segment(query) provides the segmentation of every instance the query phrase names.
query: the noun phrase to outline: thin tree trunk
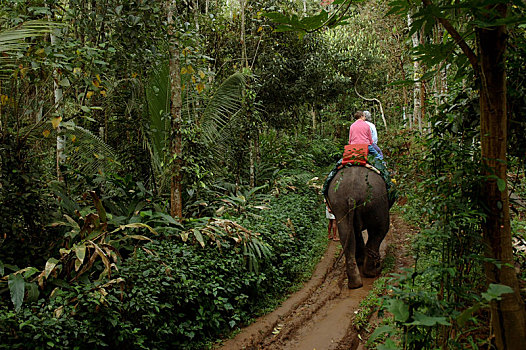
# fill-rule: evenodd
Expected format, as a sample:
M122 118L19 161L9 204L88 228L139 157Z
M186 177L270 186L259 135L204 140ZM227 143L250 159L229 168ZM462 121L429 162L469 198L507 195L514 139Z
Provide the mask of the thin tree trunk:
M57 133L56 142L56 169L57 177L59 181L64 181L64 177L61 168L65 161L65 149L66 141L60 126L59 124L56 129ZM63 91L59 84L59 74L56 68L53 72L53 81L54 101L54 105L58 113L57 113L61 118L62 112L61 105L63 97ZM50 42L52 46L56 45L56 39L55 35L51 31L50 36Z
M420 65L419 61L415 60L413 62L414 73L413 74L413 78L415 82L413 92L413 119L411 124L413 125L417 124L421 125L421 99L420 95L421 89L421 84L419 80L421 76ZM418 32L416 32L411 36L413 49L419 45ZM409 12L408 15L408 26L411 27L413 21Z
M317 121L316 111L313 104L313 106L311 106L311 110L312 124L313 135L316 135Z
M367 101L373 101L378 103L379 105L380 110L384 126L386 129L387 131L387 125L382 104L380 100L375 98L367 98L358 93L356 86L355 84L355 91L358 96L363 99Z
M402 86L403 98L403 106L402 108L403 112L403 116L404 124L406 121L406 108L408 104L408 96L407 89L405 85ZM401 55L400 55L398 59L399 59L400 69L402 76L402 81L406 81L406 76L404 66L404 62Z
M426 97L426 86L425 81L421 81L420 84L420 94L419 92L420 98L420 116L418 120L419 124L419 131L422 132L423 130L423 126L422 128L424 117L425 119L426 107L425 101Z
M193 8L195 24L197 33L199 33L200 29L199 22L199 16L200 12L199 7L199 0L195 0L194 3L194 10ZM199 37L198 35L197 37Z
M449 65L450 64L445 64L440 74L442 83L441 84L443 99L444 102L447 102L448 85L447 80L447 73Z
M524 349L526 334L526 321L524 307L519 291L518 281L513 265L513 257L509 209L509 203L507 187L501 191L495 178L490 178L483 187L485 204L489 210L484 226L484 235L487 246L487 256L503 264L499 267L491 263L486 263L486 275L489 283L497 283L510 286L515 292L502 295L502 300L491 303L491 324L495 337L496 344L498 349ZM506 77L505 64L505 58L507 31L505 25L483 29L479 28L476 32L479 44L479 49L481 80L480 105L482 158L485 166L486 175L491 176L496 175L500 181L506 181L507 173L506 155L507 137ZM507 5L501 4L496 7L503 19L506 17Z
M249 139L249 148L250 168L250 184L251 188L255 188L255 159L256 155L255 148L255 140Z
M242 50L241 54L242 54L241 58L242 64L243 65L247 68L249 67L246 48L245 31L246 30L245 25L245 19L246 21L245 14L246 0L239 0L240 8L241 26L240 35L240 39Z
M180 58L179 45L173 20L177 0L168 0L167 15L168 30L170 38L169 50L170 58L169 68L170 72L171 102L170 112L171 116L171 126L170 149L172 164L170 207L171 216L175 218L182 218L182 144L181 121L182 98L181 93Z
M241 60L242 66L249 70L249 65L248 61L245 35L246 27L246 15L245 13L247 0L239 0L241 25L240 28ZM256 161L255 159L256 155L255 148L254 131L252 128L248 130L249 136L248 140L249 154L249 181L251 188L255 187L255 165ZM243 110L245 111L247 119L252 118L252 105L253 101L250 99L247 99L251 101L247 103L246 93L243 89Z

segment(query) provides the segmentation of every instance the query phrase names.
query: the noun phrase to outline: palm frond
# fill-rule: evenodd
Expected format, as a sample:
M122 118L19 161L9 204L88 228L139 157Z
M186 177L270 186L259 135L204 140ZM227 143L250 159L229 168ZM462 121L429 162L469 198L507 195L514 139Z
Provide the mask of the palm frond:
M148 107L150 127L150 141L151 151L158 160L162 161L164 157L162 154L168 140L169 129L170 125L167 116L169 112L170 104L170 96L169 65L165 63L159 66L153 73L146 87L146 92Z
M64 134L68 139L68 145L66 148L66 161L69 166L85 174L94 174L98 172L102 172L113 171L119 164L116 151L99 137L95 135L90 131L79 126L70 124L66 126Z
M6 29L0 32L0 53L9 52L16 52L25 49L29 44L24 40L29 38L43 36L51 32L52 29L60 25L57 23L46 21L28 21L16 27Z
M47 21L28 21L16 27L10 28L0 31L0 57L0 69L5 70L13 66L16 55L24 51L31 44L25 40L31 38L40 37L50 33L54 28L64 25L58 23Z
M197 108L196 94L192 95L185 90L182 97L183 101L182 115L187 116L189 120L193 120L202 127L203 143L211 144L220 137L221 133L240 109L242 100L242 92L246 84L246 75L242 73L235 73L225 80L218 88L202 110ZM167 153L170 131L170 121L169 117L170 97L169 64L165 61L153 72L146 87L146 92L148 107L149 126L147 147L151 157L151 165L157 178L162 182L167 170L163 165L167 163L168 153Z
M200 122L202 128L204 141L209 144L213 143L221 134L219 131L232 120L232 118L240 109L242 105L242 93L246 85L246 75L238 71L226 79L218 88L207 104L202 114Z

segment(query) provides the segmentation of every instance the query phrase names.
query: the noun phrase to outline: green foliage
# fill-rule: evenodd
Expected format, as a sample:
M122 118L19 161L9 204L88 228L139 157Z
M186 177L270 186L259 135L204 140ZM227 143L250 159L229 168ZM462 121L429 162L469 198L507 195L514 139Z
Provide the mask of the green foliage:
M56 205L48 195L48 191L43 180L43 165L37 157L37 153L30 145L28 140L21 138L15 133L3 132L0 136L0 205L2 209L2 220L0 220L0 229L2 233L0 240L0 259L6 264L25 266L42 263L42 256L46 256L54 245L56 231L44 228L51 220L50 213L56 210Z
M394 349L435 349L440 347L442 340L449 348L458 349L464 348L464 344L472 344L473 340L468 331L459 333L456 338L440 339L440 333L454 326L460 329L464 329L468 320L477 324L477 318L475 314L482 308L489 308L490 301L499 300L504 293L514 293L510 286L491 284L486 292L482 293L482 299L462 312L454 311L444 312L447 307L439 298L415 290L410 278L398 278L396 282L403 282L394 291L394 295L384 299L383 309L392 315L391 323L377 327L368 340L368 345L374 343L380 336L389 335L383 345L378 345L378 350L388 347ZM413 290L410 292L402 292L404 286ZM400 339L399 345L393 339Z
M0 336L4 341L0 347L63 348L115 347L159 349L170 347L185 349L201 349L215 339L248 322L253 316L270 307L289 290L309 275L325 247L323 210L317 196L317 188L311 186L312 173L290 172L274 186L274 195L259 193L266 187L223 197L220 202L232 209L223 209L224 218L205 218L190 220L183 227L148 203L151 194L129 177L124 178L113 176L106 179L101 198L93 192L83 201L68 200L78 205L78 218L64 216L65 220L54 226L66 229L60 259L48 259L42 271L32 268L12 273L4 279L15 303L16 313L4 298L1 303ZM36 283L45 286L39 297L29 298ZM124 215L115 215L105 208L110 206Z
M401 209L407 217L419 223L421 230L413 242L413 254L415 258L415 266L394 277L390 284L393 294L385 298L383 309L393 315L392 321L376 330L370 340L384 343L377 348L433 349L438 347L457 349L473 346L476 335L486 320L489 302L510 291L509 287L492 285L488 288L484 285L483 264L488 263L498 263L483 258L484 245L479 231L485 214L480 199L480 185L484 180L478 159L480 152L477 133L478 124L475 103L469 93L453 91L448 103L438 107L439 114L430 120L431 127L426 138L406 137L407 133L393 135L389 140L392 145L387 152L396 162L400 186L407 197L407 203Z
M266 13L265 16L269 18L278 24L274 30L278 32L295 31L302 33L316 31L325 26L332 27L347 24L343 21L348 17L345 16L353 1L347 0L336 0L331 3L334 5L338 5L331 15L323 9L319 13L315 15L299 18L296 14L288 15L277 12Z

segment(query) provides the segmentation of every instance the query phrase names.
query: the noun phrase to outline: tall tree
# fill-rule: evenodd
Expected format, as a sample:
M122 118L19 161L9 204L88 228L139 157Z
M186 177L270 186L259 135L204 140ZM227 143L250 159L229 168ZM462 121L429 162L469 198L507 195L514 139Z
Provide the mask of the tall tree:
M471 4L470 13L478 22L474 25L476 49L472 49L460 33L447 18L447 9L438 7L429 0L422 0L424 7L423 13L430 13L448 32L467 57L479 81L480 97L481 153L483 161L484 171L487 177L483 192L483 201L487 209L487 216L483 224L483 233L487 245L486 256L494 261L486 263L486 276L489 283L497 283L510 286L515 292L502 295L502 300L491 303L491 322L497 349L522 349L526 338L526 317L523 303L519 291L517 276L513 267L513 259L507 183L507 162L506 157L507 135L506 57L507 35L506 19L509 20L507 2L496 2L482 8Z
M167 22L168 26L170 63L169 65L171 94L171 103L170 108L171 122L170 147L172 167L171 178L170 212L173 218L182 218L182 144L181 121L182 100L180 58L179 45L177 35L177 31L175 27L174 18L177 0L168 0L167 7Z

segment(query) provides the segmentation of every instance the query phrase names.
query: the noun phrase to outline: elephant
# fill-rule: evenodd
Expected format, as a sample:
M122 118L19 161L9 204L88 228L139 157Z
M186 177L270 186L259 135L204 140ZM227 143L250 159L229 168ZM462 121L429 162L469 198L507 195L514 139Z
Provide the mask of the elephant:
M348 289L362 288L363 284L360 274L359 266L363 265L362 272L367 277L377 276L381 271L379 248L389 229L389 213L390 205L387 194L386 184L383 178L375 171L363 166L349 166L339 170L329 184L327 195L328 203L337 221L340 239L345 257L345 266L348 279ZM367 230L368 236L367 244L365 245L362 230Z

